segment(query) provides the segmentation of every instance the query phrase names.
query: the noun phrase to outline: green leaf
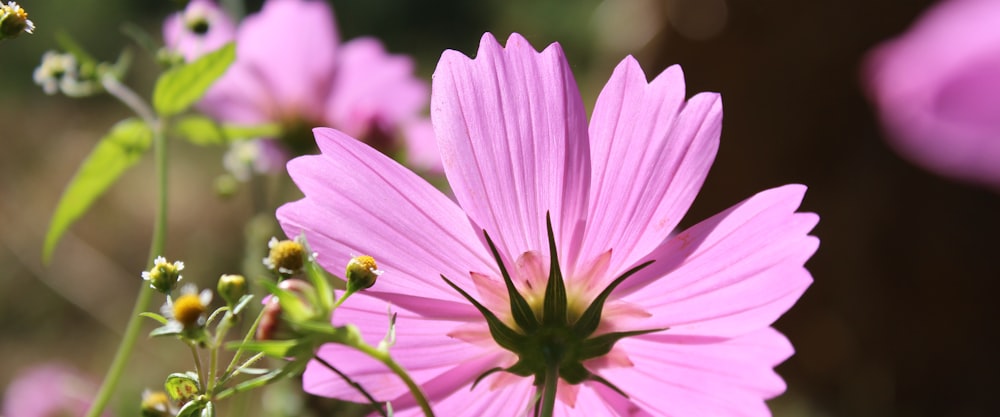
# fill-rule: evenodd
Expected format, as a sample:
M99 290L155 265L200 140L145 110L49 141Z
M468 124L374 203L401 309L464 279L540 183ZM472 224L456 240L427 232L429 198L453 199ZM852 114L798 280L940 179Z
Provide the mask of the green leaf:
M178 119L172 127L172 132L193 144L200 146L220 146L234 142L266 137L278 137L282 133L280 125L274 123L254 125L221 124L215 120L202 115L191 115Z
M507 289L513 318L516 324L521 327L524 331L529 333L534 331L540 326L530 306L526 300L517 290L494 243L484 229L483 233L493 256L500 270Z
M325 317L329 315L333 308L334 300L334 290L329 282L334 278L313 259L308 259L305 266L304 270L308 279L315 289L317 294L318 300L322 309L321 315ZM311 249L306 243L306 250L308 254Z
M201 417L215 417L215 412L213 403L209 401L205 405L201 412Z
M266 137L272 138L281 136L283 132L281 124L273 123L252 125L223 124L222 129L227 140L231 142Z
M306 304L298 296L291 292L280 288L272 282L265 280L259 282L273 295L278 298L282 311L283 316L290 322L302 322L307 321L312 318L312 313Z
M200 392L200 385L197 376L187 373L173 373L168 376L164 384L167 394L175 401L188 401Z
M227 348L234 349L239 348L247 351L264 353L266 355L279 358L285 358L291 356L290 351L300 344L300 340L280 340L278 341L253 341L244 343L238 342L227 344Z
M178 325L166 325L155 329L150 332L149 337L155 337L172 336L181 335L183 332L182 328Z
M441 274L441 278L450 286L461 294L465 298L483 315L487 322L491 335L496 342L502 347L513 352L519 352L520 343L524 337L505 324L493 313L466 292Z
M222 76L235 59L235 47L232 42L217 50L202 56L194 62L177 66L166 72L157 80L153 95L153 105L158 114L162 116L171 116L183 112L200 99L216 80Z
M143 312L139 314L139 316L148 318L153 319L157 321L162 325L166 325L168 323L168 319L159 314L151 312Z
M137 163L145 152L149 149L152 142L152 132L145 123L136 119L126 119L113 126L109 134L102 138L81 165L77 172L66 188L58 204L49 226L43 249L43 262L48 262L57 243L72 223L79 219L102 194L129 168Z

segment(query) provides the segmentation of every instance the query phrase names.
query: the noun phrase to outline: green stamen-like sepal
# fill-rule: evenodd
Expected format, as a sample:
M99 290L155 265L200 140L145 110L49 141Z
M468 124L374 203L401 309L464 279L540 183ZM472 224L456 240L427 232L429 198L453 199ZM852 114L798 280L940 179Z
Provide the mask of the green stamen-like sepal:
M508 296L510 300L510 306L513 318L516 324L521 327L524 331L529 332L535 331L538 328L539 324L530 306L524 297L517 290L506 268L504 263L488 233L484 229L483 233L493 255L499 267L508 292Z
M617 278L602 291L585 311L578 321L574 324L573 331L585 335L591 335L597 328L600 322L604 306L607 299L617 286L630 276L653 263L652 260L643 263L629 270Z
M557 252L550 215L546 214L546 223L550 255L551 259L549 277L545 292L543 308L543 324L550 326L564 326L567 322L567 305L568 303L565 285L559 264Z
M518 340L524 337L502 322L496 315L443 275L440 277L450 286L457 291L471 303L476 307L486 320L492 337L502 347L513 352L517 352L520 348Z

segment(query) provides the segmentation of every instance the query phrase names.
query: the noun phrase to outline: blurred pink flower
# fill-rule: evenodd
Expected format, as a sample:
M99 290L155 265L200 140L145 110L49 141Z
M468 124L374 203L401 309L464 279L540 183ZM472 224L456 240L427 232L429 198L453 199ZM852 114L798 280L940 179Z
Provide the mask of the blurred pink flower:
M9 385L4 393L2 415L9 417L43 417L66 416L83 416L87 411L100 385L69 366L55 363L49 363L31 367L21 371Z
M204 54L219 48L235 38L235 26L231 18L211 0L192 0L182 12L169 16L164 23L163 28L164 41L168 50L178 53L187 61L191 61Z
M286 127L286 152L301 153L311 148L312 139L307 130L317 126L332 127L365 141L389 154L400 152L424 155L434 139L413 136L412 133L432 133L425 130L408 129L409 125L427 121L421 114L428 102L428 86L414 76L414 63L409 57L389 54L378 39L364 36L341 44L331 9L326 2L303 0L267 0L259 13L247 17L236 30L237 59L227 72L209 91L199 105L199 109L220 120L244 124L279 123ZM420 168L440 169L440 158L425 158ZM272 159L276 149L262 148Z
M892 144L902 154L916 163L936 172L953 178L985 184L1000 190L1000 28L1000 2L993 0L951 0L942 2L929 10L903 35L879 46L868 55L864 71L870 94L878 109Z
M813 280L803 265L819 244L809 233L819 218L813 213L796 213L806 187L791 185L764 191L672 237L670 236L700 189L717 151L723 106L717 93L700 93L686 101L682 69L671 66L650 83L634 58L622 60L597 100L588 130L586 114L569 66L558 43L538 53L518 34L511 35L504 49L489 33L483 37L476 60L446 50L433 77L432 117L447 176L458 204L404 168L344 134L327 128L314 130L322 155L298 157L287 168L306 197L281 207L276 214L288 237L304 234L326 268L339 271L354 253L373 255L385 273L374 287L354 296L334 313L335 324L356 323L371 344L381 339L387 325L386 302L398 316L393 354L426 391L439 416L513 416L529 409L535 390L532 379L505 372L492 373L471 389L474 380L489 369L513 366L519 359L493 339L482 314L439 277L443 275L467 291L510 326L514 320L502 275L481 233L488 231L516 284L537 314L551 264L545 217L550 214L572 322L616 277L649 260L656 261L625 280L606 300L595 335L634 330L669 329L619 340L608 353L583 362L587 370L624 390L628 398L591 379L575 386L560 380L556 416L767 416L765 400L784 392L785 384L772 368L794 353L791 344L769 325L793 304ZM404 385L381 365L348 349L326 344L317 352L381 400L391 400L397 416L420 415ZM339 377L313 361L304 373L304 389L314 394L364 402L363 398Z

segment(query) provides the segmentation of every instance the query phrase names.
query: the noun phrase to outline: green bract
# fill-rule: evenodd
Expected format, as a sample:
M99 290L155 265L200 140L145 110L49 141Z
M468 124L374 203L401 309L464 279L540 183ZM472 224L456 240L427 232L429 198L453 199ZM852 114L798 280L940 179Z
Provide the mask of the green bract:
M552 368L558 369L558 377L569 383L576 384L589 380L602 383L621 393L619 389L601 377L590 372L583 365L583 361L599 357L608 353L616 342L622 338L660 331L666 329L654 329L609 333L593 336L600 323L605 301L619 284L636 272L652 263L648 261L633 268L618 277L599 294L575 322L569 322L568 299L564 281L559 264L551 222L547 215L546 220L551 264L541 312L534 311L522 294L518 292L493 242L484 230L485 238L498 265L507 289L512 317L518 328L512 328L499 319L496 315L443 275L445 281L478 309L486 320L492 337L502 347L518 355L518 362L507 368L493 368L478 377L476 382L488 375L498 371L505 371L521 376L533 376L535 386L544 386L547 371Z

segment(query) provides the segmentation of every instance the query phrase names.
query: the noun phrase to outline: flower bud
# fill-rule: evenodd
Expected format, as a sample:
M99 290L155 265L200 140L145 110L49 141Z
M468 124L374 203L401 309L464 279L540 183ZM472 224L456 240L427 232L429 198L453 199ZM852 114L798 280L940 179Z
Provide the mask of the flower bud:
M238 303L241 298L248 293L247 283L245 277L241 275L231 275L227 274L220 277L217 286L217 290L219 294L227 303L231 307Z
M303 244L297 240L284 240L280 241L272 237L268 244L270 250L268 257L263 260L264 265L269 269L285 276L290 276L300 271L304 264L304 257L306 254L306 250Z
M164 257L160 256L154 260L154 265L149 271L145 271L141 274L143 279L149 282L151 287L165 294L170 294L176 287L178 283L182 278L180 273L184 268L184 264L180 261L176 261L171 264Z
M353 257L348 263L346 269L346 277L348 282L349 292L352 288L355 291L369 288L375 284L377 277L384 272L379 270L373 257L365 255Z
M172 408L166 393L161 391L152 391L147 389L142 393L141 412L141 417L169 417L173 415Z
M31 20L27 19L28 13L15 2L11 1L4 5L0 3L0 40L8 38L15 38L23 32L32 34L35 28L34 24Z
M266 302L256 334L257 340L288 340L299 336L287 325L278 297L272 296ZM315 315L316 309L312 301L316 299L315 289L312 285L305 281L297 279L287 279L278 284L278 287L295 295L303 304L310 315Z

